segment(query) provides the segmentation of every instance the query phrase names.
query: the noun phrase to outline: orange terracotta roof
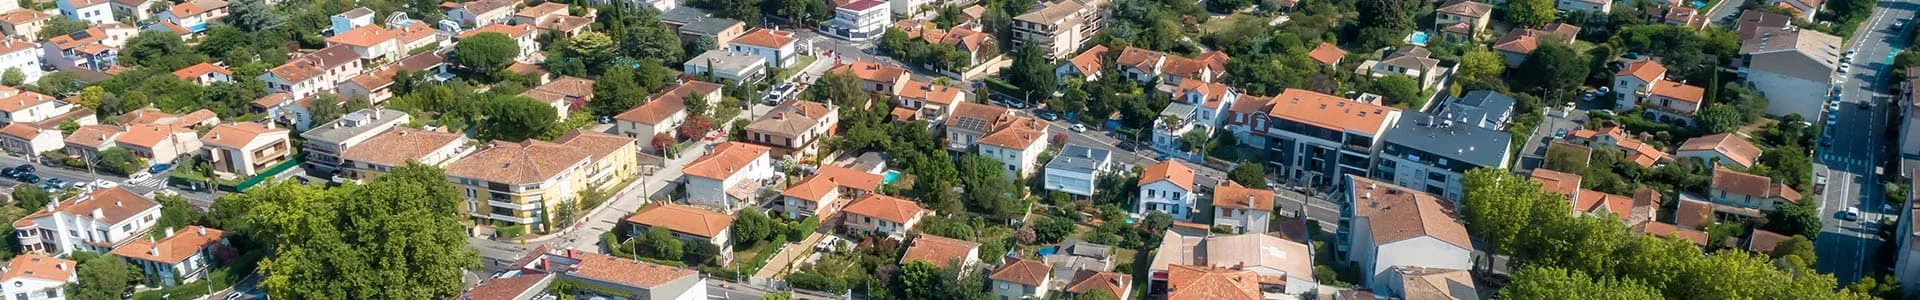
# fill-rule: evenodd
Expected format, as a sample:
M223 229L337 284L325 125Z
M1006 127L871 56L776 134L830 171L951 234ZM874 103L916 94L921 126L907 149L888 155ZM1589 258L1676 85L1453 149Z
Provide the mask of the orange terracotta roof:
M1364 103L1302 89L1289 89L1274 98L1273 108L1268 112L1269 116L1334 130L1344 130L1369 134L1379 133L1385 127L1390 114L1397 114L1399 109L1374 104Z
M14 137L25 140L31 140L40 135L40 129L21 122L14 122L16 123L11 123L0 129L0 135L4 135Z
M133 259L165 263L178 263L221 241L224 235L224 231L198 226L188 226L178 230L168 237L159 240L137 239L126 245L112 250L111 253L117 256Z
M1695 201L1682 199L1677 205L1675 220L1676 225L1692 228L1703 228L1708 222L1713 220L1712 213L1713 209L1711 204L1703 201Z
M210 73L218 73L231 76L232 72L225 68L205 62L198 64L183 68L172 72L173 75L184 80L192 80Z
M1736 171L1722 167L1715 167L1710 187L1714 190L1763 198L1779 198L1796 203L1800 202L1801 196L1798 192L1782 184L1773 182L1768 177Z
M90 196L82 195L59 201L56 210L72 215L81 216L91 216L94 210L99 209L102 213L102 217L97 221L109 224L119 223L142 212L160 206L158 202L138 195L119 187L94 190ZM35 226L33 219L52 215L51 211L44 209L39 209L34 213L18 220L14 224L16 228L22 228Z
M396 127L390 130L383 132L347 149L340 154L340 159L389 166L401 166L408 162L421 160L424 156L451 143L459 142L463 136L459 134L400 127Z
M770 147L731 141L717 145L704 155L687 164L683 171L687 175L719 180L723 180L729 176L744 169L749 164L756 160L767 157Z
M1609 213L1615 215L1622 220L1632 220L1632 216L1630 215L1634 200L1630 197L1605 193L1591 190L1580 190L1578 199L1574 199L1573 209L1579 212L1590 213Z
M116 142L150 149L162 142L167 140L174 139L176 134L181 133L195 133L193 129L184 126L174 125L157 125L137 124L128 126L127 131L120 135Z
M598 161L628 146L636 145L636 139L628 137L583 129L577 129L554 140L555 142L572 148L576 151L588 155L591 160Z
M456 39L463 39L471 37L480 33L490 32L499 33L511 38L519 38L533 31L532 25L508 25L499 23L495 23L484 26L478 29L469 31L456 35Z
M1105 58L1110 49L1103 45L1096 45L1080 53L1068 60L1077 70L1086 74L1095 74L1102 70Z
M122 133L124 129L116 126L108 125L83 125L70 134L64 139L65 143L82 145L96 148L100 148L104 144L109 141L117 140L117 136Z
M1259 276L1250 271L1211 267L1206 268L1183 265L1170 265L1168 271L1169 299L1245 300L1254 300L1263 299L1263 293L1259 290L1260 281Z
M1332 65L1337 64L1339 60L1345 56L1347 52L1337 46L1330 43L1323 42L1308 53L1308 56L1318 62L1325 65Z
M672 115L685 110L685 99L695 93L710 95L721 90L722 86L717 84L700 81L688 81L672 89L655 95L644 104L635 107L615 116L616 120L623 120L643 124L655 125L659 124Z
M67 282L74 277L74 271L77 265L75 261L54 257L39 253L29 252L13 257L7 264L4 277L0 277L0 281L12 281L23 278L29 278L59 282Z
M625 218L625 222L653 227L663 227L680 233L707 238L711 239L727 232L736 218L732 216L689 206L669 203L648 205Z
M342 33L327 38L325 42L337 44L344 44L359 47L371 47L380 43L394 40L399 36L398 32L388 30L377 24L358 27Z
M949 128L959 128L983 132L992 131L999 124L1009 117L1007 109L1002 107L968 102L954 103L953 111L945 122L945 126Z
M780 195L815 202L822 201L826 194L834 189L847 188L871 192L877 191L884 180L884 176L843 167L833 166L822 166L812 175L784 191Z
M517 143L502 141L496 141L488 146L448 165L445 170L448 175L504 184L524 184L541 182L553 178L568 169L587 160L589 155L567 146L549 142L531 139Z
M1249 188L1227 179L1214 188L1214 203L1215 207L1221 207L1269 211L1273 210L1274 190Z
M1690 139L1684 142L1675 152L1702 151L1709 151L1716 152L1729 159L1734 163L1743 166L1752 166L1763 153L1763 151L1746 139L1729 133L1730 134L1718 134Z
M951 267L953 262L966 260L970 252L981 247L979 243L927 234L923 234L914 240L912 245L904 253L901 257L902 263L916 261L925 262L933 265Z
M1143 186L1157 181L1166 180L1181 188L1189 191L1193 190L1193 183L1194 171L1182 163L1175 160L1168 160L1152 165L1145 169L1140 178L1138 184Z
M858 78L866 81L885 82L892 82L899 80L907 79L906 75L910 74L906 69L896 66L876 63L863 60L853 60L852 62L835 66L831 71L836 73L843 72L849 72Z
M455 299L466 300L516 300L531 290L541 282L553 276L549 274L522 274L518 276L489 278L481 282L467 291L464 296Z
M559 14L563 15L567 13L568 7L565 3L547 2L539 5L523 8L516 12L514 16L533 19L549 15Z
M1097 289L1106 291L1115 296L1126 294L1131 287L1132 282L1129 275L1112 272L1098 272L1087 270L1081 270L1076 273L1073 279L1064 290L1070 293L1079 294L1084 294Z
M1011 258L1009 262L1001 266L990 273L989 278L996 281L1008 282L1031 286L1039 286L1049 280L1051 269L1045 262L1038 260Z
M32 9L19 9L0 15L0 21L9 24L20 25L45 20L51 15Z
M1542 190L1559 194L1571 197L1580 191L1582 177L1578 175L1556 171L1544 168L1535 168L1530 175L1532 180L1541 184Z
M1632 227L1633 231L1639 233L1663 237L1677 237L1691 242L1697 246L1706 246L1708 241L1708 237L1706 233L1702 231L1678 228L1672 224L1657 222L1646 222Z
M47 102L55 99L49 96L29 91L19 91L18 93L4 98L0 98L0 111L11 112L15 112Z
M1693 103L1697 105L1703 102L1705 90L1703 88L1672 81L1660 80L1651 85L1652 95Z
M1748 250L1768 254L1772 253L1780 242L1790 239L1790 237L1785 235L1764 230L1754 229L1748 241Z
M979 139L977 143L984 145L989 145L1009 149L1026 149L1034 144L1046 140L1046 123L1036 118L1022 116L1014 118L1006 127L995 131Z
M908 223L914 218L925 214L926 210L920 207L918 203L912 201L875 193L866 195L846 206L843 212L876 218L902 224Z
M955 102L963 101L965 91L959 88L943 85L937 85L915 80L909 80L901 90L896 91L896 95L903 98L919 100L934 104L943 105L950 105Z
M1466 249L1473 249L1469 235L1453 211L1453 206L1432 195L1391 184L1357 176L1347 176L1351 182L1352 195L1357 195L1354 201L1376 203L1362 206L1356 205L1354 215L1369 219L1376 246L1398 241L1426 236Z
M1642 60L1630 63L1624 68L1617 72L1615 76L1631 76L1645 82L1653 82L1664 74L1668 70L1661 64L1652 60Z
M793 36L793 33L789 31L768 29L764 28L755 28L730 41L733 43L749 45L758 47L778 49L790 45L796 40Z
M576 275L626 285L647 288L654 288L683 278L698 277L700 273L694 270L614 257L609 255L569 249L567 256L579 261L569 273Z
M259 123L246 122L223 124L213 127L201 140L205 145L236 149L244 149L250 143L262 135L277 132L287 132L288 130L280 128L269 128L265 125Z

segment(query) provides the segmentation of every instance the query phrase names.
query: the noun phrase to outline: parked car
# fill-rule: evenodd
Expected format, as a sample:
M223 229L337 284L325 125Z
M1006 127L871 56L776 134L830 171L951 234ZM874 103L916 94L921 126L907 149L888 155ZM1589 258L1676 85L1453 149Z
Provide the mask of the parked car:
M174 165L170 163L165 163L163 164L155 164L149 168L148 173L158 174L167 170Z
M94 181L91 185L96 188L100 188L105 189L119 187L120 184L107 180L102 179Z
M50 178L46 180L46 184L56 187L63 187L67 181L57 178Z
M1556 139L1565 139L1565 137L1569 134L1569 130L1565 128L1562 128L1557 130L1554 134L1553 138Z
M39 176L34 174L26 174L17 179L23 182L31 184L39 183L41 180Z
M1848 207L1840 213L1839 218L1846 220L1858 220L1860 216L1860 210L1856 207Z
M22 164L14 168L27 172L33 172L37 171L37 167L31 164Z
M1137 144L1131 141L1122 141L1118 143L1115 146L1123 150L1130 151L1138 151L1138 147Z
M1059 117L1057 114L1051 111L1042 110L1035 112L1036 116L1042 119L1050 121L1055 120Z
M1087 131L1089 129L1083 124L1075 124L1069 127L1071 131L1083 133Z
M152 177L151 173L140 172L136 172L130 175L128 180L126 182L130 185L135 184L135 182L143 181Z

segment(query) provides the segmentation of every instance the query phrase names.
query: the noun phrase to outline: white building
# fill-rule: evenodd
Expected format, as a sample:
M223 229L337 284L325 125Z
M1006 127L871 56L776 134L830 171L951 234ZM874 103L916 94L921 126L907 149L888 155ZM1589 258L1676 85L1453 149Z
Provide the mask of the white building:
M832 35L839 38L856 41L864 41L879 38L887 29L891 22L890 5L881 0L855 0L835 8L835 16L829 20L825 28Z
M228 245L223 231L199 226L189 226L175 231L165 231L165 238L156 238L139 239L127 245L114 249L111 254L121 257L142 270L144 285L158 287L171 287L207 278L211 269L216 262L215 249Z
M1272 99L1269 110L1253 114L1250 130L1266 135L1266 146L1270 159L1268 168L1283 178L1318 189L1333 186L1344 175L1365 175L1371 166L1374 155L1380 150L1381 139L1400 114L1400 109L1349 100L1302 89L1290 89Z
M1040 2L1035 9L1015 17L1012 27L1014 32L1012 49L1019 49L1029 43L1035 43L1051 58L1061 58L1073 54L1105 27L1107 13L1100 7L1108 1L1096 0L1058 0L1051 2Z
M1760 29L1754 36L1744 41L1740 53L1747 63L1746 79L1770 100L1765 113L1771 116L1783 116L1789 114L1798 114L1810 120L1815 120L1832 87L1834 73L1839 64L1843 44L1841 38L1816 31L1788 27L1786 28Z
M56 0L56 5L61 15L73 20L77 20L93 24L116 22L113 15L111 8L107 0Z
M1288 240L1276 235L1253 233L1226 235L1184 235L1177 231L1170 230L1165 233L1149 268L1150 278L1155 281L1154 286L1164 286L1170 283L1172 269L1176 266L1184 266L1204 268L1228 268L1252 272L1262 277L1281 279L1276 282L1261 280L1257 283L1262 291L1275 291L1292 297L1267 297L1263 299L1295 299L1318 288L1318 284L1313 275L1313 258L1315 254L1308 245Z
M330 16L330 26L331 34L336 35L346 32L359 27L371 25L375 23L374 16L375 12L364 7L356 7L355 9Z
M1100 177L1114 171L1114 163L1111 159L1111 152L1105 149L1072 144L1068 144L1063 147L1045 167L1044 175L1045 179L1044 187L1049 190L1062 192L1081 197L1092 197Z
M8 295L10 299L33 300L57 300L66 299L65 284L78 283L75 269L77 262L37 253L23 253L9 261L0 277L0 295Z
M1248 188L1230 180L1226 180L1214 187L1212 198L1214 228L1225 228L1228 232L1260 234L1268 232L1274 207L1274 191L1269 189Z
M691 204L718 209L730 213L749 206L756 200L761 189L766 186L778 175L774 169L769 155L770 149L764 146L738 142L728 142L715 146L703 156L687 164L683 169L686 193Z
M454 21L470 28L478 28L489 25L506 23L515 12L515 7L518 2L509 0L480 0L468 2L443 2L441 6L446 20Z
M788 31L760 28L755 28L729 42L728 51L759 56L765 59L767 64L772 67L785 68L791 67L795 62L795 57L800 48L797 41L792 32Z
M161 213L161 205L153 200L116 187L85 192L65 200L50 202L47 206L13 223L22 251L64 256L76 250L105 253L116 247L125 245L143 237L148 230L157 223Z
M378 25L368 25L353 28L344 32L340 32L326 39L328 46L344 45L352 49L359 58L367 61L371 64L378 64L382 62L399 60L407 49L400 49L398 41L399 32L389 30Z
M22 83L30 83L35 82L46 73L41 64L42 53L35 43L9 38L0 38L0 73L9 70L17 70L24 75Z
M62 133L58 128L40 128L24 122L14 122L0 129L0 147L9 153L21 155L35 155L46 151L59 150L64 144Z
M1896 233L1896 253L1897 257L1892 272L1903 286L1915 286L1920 283L1920 226L1916 226L1920 216L1920 201L1909 201L1900 212ZM1910 298L1920 293L1920 289L1908 289L1903 296ZM1920 191L1908 190L1909 199L1920 199L1912 197L1920 196ZM1909 183L1920 183L1919 177Z
M1175 220L1191 221L1190 212L1196 208L1193 192L1194 171L1177 160L1166 160L1148 167L1142 174L1139 181L1139 200L1132 212L1143 215L1156 211L1167 213Z
M1586 11L1601 14L1606 14L1610 13L1612 1L1608 0L1558 0L1555 7L1558 11Z
M340 82L345 81L360 74L364 67L358 55L350 47L343 45L336 45L327 47L315 52L293 59L260 75L259 78L267 83L268 90L274 92L285 92L297 99L305 99L323 93L331 93Z
M1051 267L1042 261L1029 259L1011 258L1004 264L989 273L989 294L996 299L1047 299L1048 292L1054 289L1054 281L1051 275Z
M910 19L922 13L928 12L937 8L931 7L931 1L927 0L889 0L890 11L895 15Z
M720 252L716 256L723 264L731 262L733 250L733 243L730 239L732 224L736 217L696 207L669 203L649 205L631 214L624 219L631 229L629 236L644 236L651 229L656 227L668 229L674 237L687 242L712 244Z
M71 104L53 97L33 92L8 88L10 89L0 89L0 122L39 122L67 112L74 108Z
M992 159L1006 168L1004 174L1015 180L1026 178L1038 169L1038 157L1049 148L1048 123L1037 118L1016 116L1003 127L979 139L977 149L982 156Z
M663 135L675 138L678 134L677 130L687 116L685 105L687 98L697 95L704 96L698 100L706 101L710 104L719 104L723 94L723 85L702 81L687 81L676 87L656 95L645 103L614 116L617 132L623 135L641 140L639 147L642 152L657 153L659 147L652 143L654 137Z
M1346 253L1352 266L1364 272L1360 284L1376 291L1389 291L1393 277L1400 274L1394 267L1414 267L1468 270L1473 267L1472 256L1473 245L1464 226L1455 214L1453 205L1432 195L1350 174L1341 193L1343 205L1338 242L1338 250Z
M1514 158L1511 152L1511 133L1477 126L1416 111L1403 113L1398 121L1387 132L1383 141L1385 145L1380 152L1370 177L1400 186L1453 200L1463 199L1464 189L1461 181L1466 171L1478 168L1506 169Z
M160 13L156 16L162 22L168 22L184 28L193 33L203 32L207 30L208 24L222 18L228 14L228 2L217 0L198 0L173 5L167 10Z

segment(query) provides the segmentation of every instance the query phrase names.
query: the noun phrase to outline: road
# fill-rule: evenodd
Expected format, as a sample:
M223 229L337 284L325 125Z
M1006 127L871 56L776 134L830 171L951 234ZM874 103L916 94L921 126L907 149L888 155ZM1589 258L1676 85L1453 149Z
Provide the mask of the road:
M1709 18L1709 22L1722 22L1722 20L1728 20L1727 17L1735 15L1741 11L1740 7L1747 2L1744 0L1722 0L1713 7L1709 8L1705 15Z
M1875 230L1858 222L1839 219L1839 212L1849 207L1858 207L1863 213L1862 220L1876 220L1883 216L1895 216L1899 214L1882 209L1883 190L1876 168L1883 157L1884 123L1889 107L1885 87L1878 86L1883 74L1887 74L1895 49L1904 47L1905 31L1911 28L1894 28L1893 23L1913 18L1914 12L1912 0L1889 0L1879 2L1873 13L1846 48L1858 52L1850 63L1852 73L1841 74L1842 103L1835 125L1827 127L1826 134L1832 134L1832 145L1818 149L1815 170L1825 169L1830 182L1826 191L1820 198L1819 210L1824 227L1816 243L1817 269L1822 272L1832 273L1842 285L1855 281L1871 269L1864 264L1875 260L1871 251L1879 246ZM1859 106L1862 101L1876 101L1883 104L1870 109Z
M44 180L57 178L67 182L91 182L98 179L102 179L120 183L122 187L137 194L145 194L163 189L172 190L179 193L186 198L194 205L203 209L210 207L215 195L203 192L190 192L167 188L165 184L166 177L170 174L171 170L153 176L147 180L142 181L137 184L127 184L127 178L103 173L91 174L87 171L66 168L62 166L54 166L42 164L36 164L36 174ZM11 167L31 163L26 158L7 155L0 155L0 166ZM0 185L10 186L21 182L8 178L0 178Z

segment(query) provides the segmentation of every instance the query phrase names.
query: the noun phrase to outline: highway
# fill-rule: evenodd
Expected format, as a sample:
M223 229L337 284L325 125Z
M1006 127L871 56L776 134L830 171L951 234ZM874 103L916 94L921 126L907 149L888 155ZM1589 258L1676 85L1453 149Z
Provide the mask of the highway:
M1849 207L1858 207L1863 213L1861 220L1877 220L1883 216L1897 217L1898 213L1883 209L1883 191L1877 168L1883 158L1885 121L1890 109L1886 87L1880 84L1883 75L1894 71L1888 69L1897 49L1904 47L1908 27L1895 28L1894 23L1911 19L1914 15L1914 4L1909 0L1889 0L1879 2L1873 13L1845 48L1857 52L1851 62L1850 72L1838 74L1843 97L1836 124L1827 127L1826 134L1832 135L1832 144L1816 150L1815 171L1824 173L1830 179L1826 192L1817 197L1824 230L1816 240L1817 270L1833 274L1842 286L1852 282L1871 270L1866 264L1875 260L1871 251L1878 247L1876 229L1861 222L1839 219L1839 213ZM1868 109L1859 105L1865 101L1875 101L1880 104ZM1775 101L1790 101L1790 99L1769 99Z

